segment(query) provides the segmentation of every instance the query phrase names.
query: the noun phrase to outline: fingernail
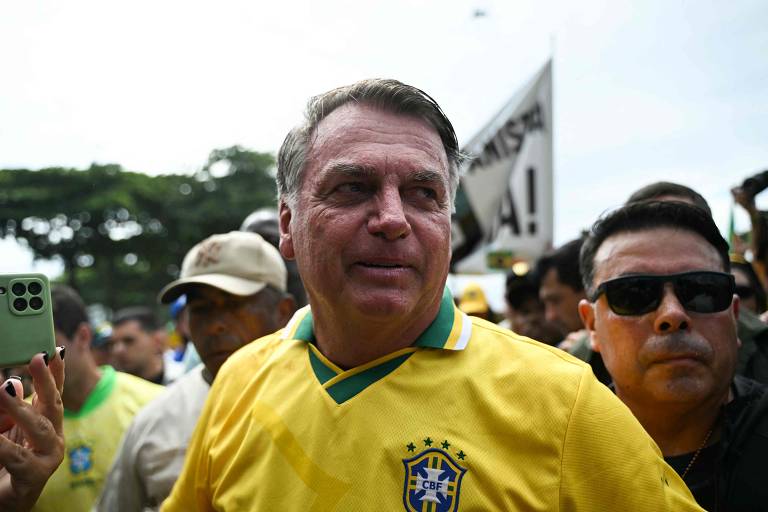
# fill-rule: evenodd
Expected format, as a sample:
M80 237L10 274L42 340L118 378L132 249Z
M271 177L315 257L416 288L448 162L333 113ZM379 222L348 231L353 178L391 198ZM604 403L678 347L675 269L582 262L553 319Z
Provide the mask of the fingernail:
M65 357L66 347L62 346L59 347L59 355L62 361Z
M48 366L49 362L49 354L46 352L48 351L44 351L42 352L45 365Z
M16 397L17 393L16 392L15 387L12 382L7 382L5 388L6 392L12 397Z
M22 381L22 378L20 376L16 376L14 375L9 377L10 379L14 379L20 382Z

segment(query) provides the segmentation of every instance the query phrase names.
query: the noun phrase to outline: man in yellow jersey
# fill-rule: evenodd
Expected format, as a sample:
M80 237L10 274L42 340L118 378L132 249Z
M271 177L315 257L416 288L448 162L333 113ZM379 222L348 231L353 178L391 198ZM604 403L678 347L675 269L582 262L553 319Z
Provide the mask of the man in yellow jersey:
M700 208L668 199L663 202L634 203L614 211L595 224L581 251L581 267L588 298L580 303L579 309L594 346L603 356L619 398L626 403L659 446L669 464L676 469L705 510L747 511L762 510L768 505L768 488L765 484L765 462L768 457L768 390L757 382L734 374L738 357L737 320L740 304L729 268L728 246L708 212Z
M51 289L56 343L66 348L67 359L62 397L64 408L63 430L65 441L64 461L49 480L33 510L59 512L89 511L98 497L124 431L140 408L155 397L164 388L129 374L117 372L110 366L97 366L90 348L92 334L85 307L79 295L70 288L60 285Z
M225 363L211 390L189 447L184 469L163 509L167 511L365 510L451 512L462 510L502 510L637 511L699 510L686 488L626 406L594 378L588 366L559 350L517 336L486 321L466 316L455 305L445 285L450 261L451 216L462 157L453 128L437 104L422 91L393 80L367 80L328 92L310 101L305 122L289 133L279 152L277 174L282 255L296 259L311 305L298 311L284 329L240 350Z

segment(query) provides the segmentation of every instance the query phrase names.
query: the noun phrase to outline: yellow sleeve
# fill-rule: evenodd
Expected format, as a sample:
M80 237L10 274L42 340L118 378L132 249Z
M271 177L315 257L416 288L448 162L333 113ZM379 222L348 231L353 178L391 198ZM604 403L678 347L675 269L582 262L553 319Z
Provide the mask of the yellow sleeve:
M211 396L215 396L215 383L214 383L196 425L189 443L182 471L175 483L169 497L162 502L161 512L204 512L213 511L209 489L210 467L209 463L208 436L212 410L215 400L211 400Z
M673 469L666 464L657 446L628 409L611 391L596 380L587 367L580 380L578 391L568 424L563 451L562 474L560 492L560 510L609 510L643 512L701 511L684 483Z

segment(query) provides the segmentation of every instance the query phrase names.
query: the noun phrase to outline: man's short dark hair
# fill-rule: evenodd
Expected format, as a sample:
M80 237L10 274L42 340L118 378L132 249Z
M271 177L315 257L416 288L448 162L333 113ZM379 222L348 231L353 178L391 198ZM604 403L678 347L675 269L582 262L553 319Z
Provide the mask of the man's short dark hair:
M509 273L506 279L505 294L505 299L508 305L513 309L518 310L530 299L539 300L538 293L538 285L530 273L521 276L513 273Z
M653 183L641 188L633 193L628 199L626 204L637 202L646 202L655 200L661 197L668 196L684 197L689 199L696 206L706 211L708 215L712 215L711 209L703 196L691 188L684 185L670 182L661 181Z
M139 323L142 330L149 333L156 331L160 328L160 324L154 311L148 307L140 306L128 307L117 311L112 320L113 327L117 327L126 322L135 320Z
M53 312L54 328L69 339L73 338L79 326L83 323L87 324L89 320L84 302L75 290L65 285L57 284L52 287L51 293Z
M683 202L667 201L632 202L609 213L595 222L587 236L582 247L580 257L580 267L583 278L583 285L590 295L594 287L594 258L599 248L606 239L619 233L630 232L659 228L683 229L699 235L712 245L721 257L724 272L730 272L730 266L727 243L723 238L711 216L702 209Z
M584 237L580 237L565 244L553 251L542 256L537 262L535 272L536 278L539 282L550 269L555 269L559 282L570 287L576 292L581 291L583 287L579 264L579 256Z
M751 263L739 256L730 254L731 266L733 270L737 269L743 272L748 279L750 288L754 291L756 303L758 309L757 313L761 313L766 310L768 300L765 289L763 287L758 276L755 271Z

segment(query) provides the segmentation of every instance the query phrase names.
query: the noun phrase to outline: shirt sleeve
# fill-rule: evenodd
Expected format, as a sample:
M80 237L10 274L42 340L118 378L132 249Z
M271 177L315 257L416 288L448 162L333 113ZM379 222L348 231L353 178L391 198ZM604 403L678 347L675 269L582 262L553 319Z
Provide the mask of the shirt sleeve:
M142 512L146 497L145 489L136 471L136 453L134 448L138 445L137 434L137 422L133 421L124 436L114 461L107 477L100 497L94 509L98 512L108 512L118 510L122 512Z
M160 510L162 512L204 512L213 511L209 486L210 469L208 451L209 440L207 435L209 431L211 413L215 400L207 399L196 425L191 438L181 474L174 485L170 495L162 504ZM215 382L210 395L214 395L216 383Z
M655 512L702 511L683 482L674 470L666 464L657 446L628 409L610 390L598 382L587 367L581 377L576 398L569 420L563 449L562 472L560 494L560 510L630 510L634 512Z

